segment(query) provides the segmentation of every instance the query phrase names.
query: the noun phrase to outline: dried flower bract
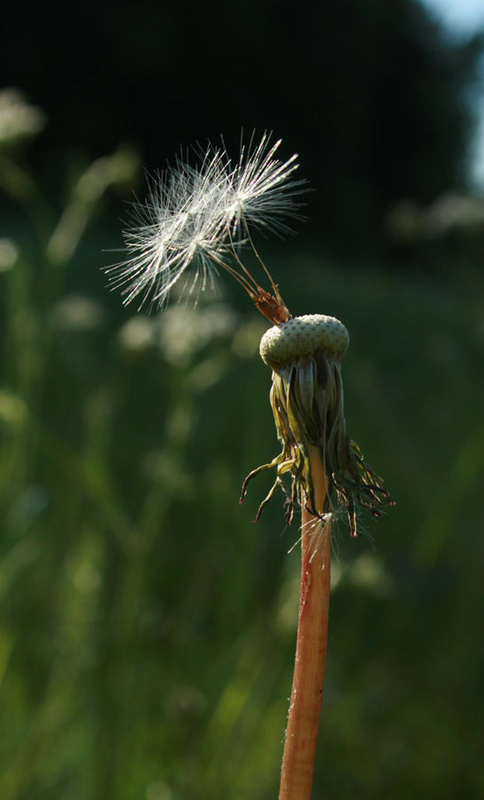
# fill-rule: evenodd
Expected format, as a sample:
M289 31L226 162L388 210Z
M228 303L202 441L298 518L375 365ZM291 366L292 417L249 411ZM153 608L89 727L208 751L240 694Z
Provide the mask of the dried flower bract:
M286 493L287 521L291 522L295 503L306 504L309 512L325 521L342 511L347 514L351 535L356 537L357 529L356 513L359 508L365 507L376 517L381 516L381 508L392 503L383 481L364 460L358 446L347 436L344 412L340 359L346 350L349 342L348 331L339 320L323 315L304 315L269 329L261 340L260 353L265 363L272 367L272 385L270 397L278 438L283 447L281 453L270 462L252 471L244 482L241 500L245 496L248 482L256 475L267 469L276 468L276 479L270 492L260 506L256 520L279 486ZM317 513L314 498L314 488L309 451L310 446L317 448L328 484L324 517ZM286 476L290 476L290 487L283 481Z

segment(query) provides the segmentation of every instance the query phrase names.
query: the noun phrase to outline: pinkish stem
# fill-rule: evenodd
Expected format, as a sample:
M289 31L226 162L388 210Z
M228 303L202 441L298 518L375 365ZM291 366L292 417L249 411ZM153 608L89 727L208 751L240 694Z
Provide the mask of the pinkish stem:
M303 507L302 516L302 543L301 590L295 664L281 776L279 800L310 800L311 794L324 680L329 609L331 538L329 523L321 532L321 521ZM315 448L311 448L310 457L315 496L316 511L322 515L326 491L326 481L319 453Z

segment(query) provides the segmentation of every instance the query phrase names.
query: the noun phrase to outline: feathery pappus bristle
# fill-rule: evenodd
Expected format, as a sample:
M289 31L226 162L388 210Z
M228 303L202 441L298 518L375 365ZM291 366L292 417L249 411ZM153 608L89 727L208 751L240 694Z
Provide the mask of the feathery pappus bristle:
M299 204L295 197L307 189L304 180L295 179L294 174L298 166L296 153L284 162L276 156L282 140L272 143L270 135L265 133L256 145L253 136L247 145L242 144L238 161L233 163L223 146L208 144L197 167L180 157L165 171L151 180L147 200L133 204L132 219L124 234L126 259L105 269L111 286L121 289L126 304L137 298L141 307L147 302L161 308L167 304L172 289L183 276L187 278L188 294L196 294L214 287L221 267L239 281L254 300L261 297L261 287L240 260L239 249L242 244L252 244L249 227L283 233L289 230L284 218L298 215ZM267 269L263 267L278 302L277 289Z

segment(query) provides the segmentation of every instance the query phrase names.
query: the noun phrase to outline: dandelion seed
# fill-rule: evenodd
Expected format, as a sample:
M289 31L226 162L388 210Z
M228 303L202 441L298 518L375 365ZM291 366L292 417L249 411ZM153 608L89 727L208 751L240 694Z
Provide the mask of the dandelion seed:
M106 270L111 286L121 288L126 304L138 297L140 307L146 302L162 308L168 303L171 291L183 276L187 277L188 295L194 295L214 288L221 268L231 274L274 322L290 316L267 269L263 266L272 294L261 287L241 261L239 248L248 242L257 256L249 231L250 226L283 233L289 229L281 217L297 216L299 206L294 197L304 190L304 181L293 178L297 166L297 154L283 162L276 157L281 140L271 144L269 135L265 134L256 146L251 139L248 146L242 146L239 161L234 165L224 150L209 143L198 168L179 158L171 168L152 181L147 200L134 206L132 226L123 234L128 258Z
M248 148L242 146L240 160L231 173L230 178L232 197L228 196L227 217L231 229L238 232L251 225L283 233L291 230L282 219L288 216L297 216L297 207L294 201L295 196L304 190L305 184L304 180L295 180L292 175L298 167L296 154L283 163L274 157L281 143L281 139L270 147L268 135L264 135L260 143L254 149L251 142Z

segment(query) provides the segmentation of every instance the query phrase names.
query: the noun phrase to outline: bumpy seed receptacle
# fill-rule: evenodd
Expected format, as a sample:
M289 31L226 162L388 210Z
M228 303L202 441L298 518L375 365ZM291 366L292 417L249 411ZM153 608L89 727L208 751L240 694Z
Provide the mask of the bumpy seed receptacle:
M326 357L340 360L348 348L349 342L349 334L345 326L335 317L317 314L311 314L293 318L280 325L273 326L263 336L260 343L260 354L262 359L266 364L274 369L288 365L300 356L310 356L320 349Z

